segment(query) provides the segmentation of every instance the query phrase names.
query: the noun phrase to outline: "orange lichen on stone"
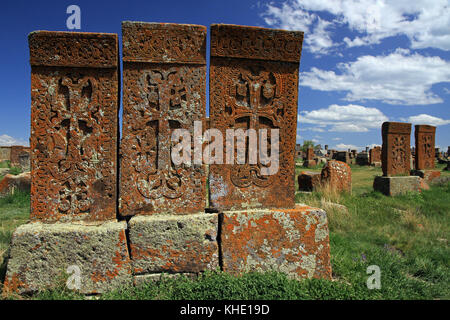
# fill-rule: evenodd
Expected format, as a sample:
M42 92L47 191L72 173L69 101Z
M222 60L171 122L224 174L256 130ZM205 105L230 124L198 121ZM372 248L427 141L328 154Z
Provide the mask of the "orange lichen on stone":
M311 208L306 206L298 206L292 209L262 209L246 211L229 211L223 213L221 242L223 265L224 272L239 273L254 270L277 270L296 277L304 277L331 278L331 270L327 221L325 212L320 209Z
M332 190L339 192L346 192L351 193L352 189L352 180L351 169L349 165L343 162L334 160L329 160L322 170L321 173L321 182L322 186L325 186Z

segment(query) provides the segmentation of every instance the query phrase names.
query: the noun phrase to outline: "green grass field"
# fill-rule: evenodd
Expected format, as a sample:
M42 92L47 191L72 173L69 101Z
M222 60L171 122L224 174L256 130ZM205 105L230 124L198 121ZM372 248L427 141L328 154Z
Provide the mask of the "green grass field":
M237 278L221 272L209 272L194 280L182 277L177 279L165 278L158 282L125 288L103 295L99 299L368 299L450 299L450 250L448 244L450 232L450 184L433 186L428 190L418 193L395 197L386 197L372 190L373 176L382 174L380 168L352 166L352 194L333 194L317 192L296 194L296 201L326 209L329 221L331 254L333 273L333 281L321 280L292 280L279 273L250 273ZM0 252L6 251L13 229L17 226L27 221L29 213L29 195L17 194L5 199L0 199ZM35 299L84 299L84 297L69 291L61 285L55 289L42 292L30 298ZM381 289L368 290L366 283L368 276L367 267L371 265L378 265L381 271ZM320 167L313 169L304 169L299 166L295 169L297 174L301 171L320 171ZM330 205L329 202L343 204L346 208ZM5 270L4 265L0 268L0 279ZM443 165L438 165L437 169L442 170ZM441 175L450 175L448 171Z

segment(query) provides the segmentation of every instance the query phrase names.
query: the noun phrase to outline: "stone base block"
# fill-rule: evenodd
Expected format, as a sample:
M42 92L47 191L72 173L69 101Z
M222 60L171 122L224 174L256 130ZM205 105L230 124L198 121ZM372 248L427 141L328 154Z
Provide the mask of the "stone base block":
M221 242L223 270L235 274L251 271L264 271L273 270L285 273L296 278L322 278L331 279L329 236L326 212L321 209L298 205L292 209L269 209L234 211L224 212L221 231Z
M303 171L299 174L298 179L298 183L299 191L312 191L317 188L320 184L321 180L321 173L319 172Z
M218 231L218 214L211 214L201 213L189 215L159 215L133 217L129 222L129 234L133 273L137 275L149 273L196 273L219 268L219 258L217 237Z
M418 176L424 179L425 182L429 184L433 182L433 181L441 176L441 172L436 170L411 170L410 174L412 175L410 176Z
M34 292L59 285L66 285L67 281L82 293L87 294L102 293L116 288L122 285L132 284L131 268L126 240L126 222L109 222L96 226L91 226L67 223L45 224L37 222L20 226L13 232L10 249L10 257L8 262L4 290L21 294Z
M375 191L378 191L388 196L394 196L407 193L408 192L417 192L421 190L421 185L423 188L423 181L420 177L416 176L395 176L391 177L381 176L376 176L374 180L373 187Z

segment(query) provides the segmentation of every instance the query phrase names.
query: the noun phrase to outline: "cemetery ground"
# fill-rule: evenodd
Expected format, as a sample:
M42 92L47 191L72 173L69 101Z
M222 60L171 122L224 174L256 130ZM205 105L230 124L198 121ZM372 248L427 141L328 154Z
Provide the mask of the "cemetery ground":
M448 244L450 232L450 184L434 185L420 193L391 197L386 197L372 190L373 177L381 174L381 168L352 165L352 194L334 194L325 190L308 193L297 192L295 201L326 209L329 221L331 256L333 275L333 281L315 279L298 281L289 279L283 274L271 272L263 273L250 273L237 277L220 272L209 272L196 279L163 277L161 281L122 289L96 297L100 299L234 299L450 299L450 250ZM28 222L30 194L18 192L11 196L0 199L0 254L1 258L0 277L2 282L6 269L6 255L12 233L18 225ZM84 299L86 298L65 288L65 281L63 276L55 284L55 288L27 297L2 295L2 299ZM381 271L381 289L368 290L366 283L368 277L367 266L378 265ZM306 169L296 165L296 176L302 171L320 171L321 166ZM450 176L450 172L441 171L442 176ZM437 165L437 170L442 170L445 165Z

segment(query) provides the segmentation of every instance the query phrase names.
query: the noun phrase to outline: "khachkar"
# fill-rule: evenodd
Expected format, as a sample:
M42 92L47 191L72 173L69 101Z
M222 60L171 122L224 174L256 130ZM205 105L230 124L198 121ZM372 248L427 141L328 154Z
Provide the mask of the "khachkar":
M278 171L264 171L271 163L256 161L250 162L250 138L245 149L245 160L238 164L210 164L210 204L222 213L221 240L223 270L232 273L254 270L278 270L296 277L331 277L327 220L324 210L295 205L294 158L297 121L298 71L303 38L303 32L277 30L229 25L211 25L210 96L210 126L221 131L225 138L227 129L254 129L260 142L265 138L272 156L279 151ZM279 129L279 147L267 136L259 135L260 129ZM224 154L231 148L234 157L241 149L225 145Z
M430 182L434 179L440 177L440 171L436 170L432 170L435 168L435 137L436 127L429 125L415 125L415 170L411 170L411 175L416 175L422 177L426 182Z
M125 235L126 223L116 221L116 189L119 80L118 39L116 34L79 33L39 31L29 34L31 73L31 155L32 176L31 199L31 223L19 227L13 234L5 284L7 290L19 292L32 292L55 284L56 279L64 279L64 272L79 272L80 281L73 285L84 293L101 292L132 281Z
M175 129L186 129L191 137L202 139L203 130L194 133L194 122L205 124L206 60L206 27L194 25L130 22L124 22L122 26L123 38L123 107L123 137L121 143L121 159L119 211L122 216L134 216L129 222L130 244L135 280L141 280L164 272L175 273L195 273L218 267L218 248L216 237L218 226L218 214L205 214L206 198L206 177L205 166L200 162L176 164L171 155L176 142L171 139ZM197 151L193 147L190 154L202 153L202 141Z
M420 181L418 177L410 176L410 159L411 155L410 144L411 123L389 122L384 122L382 125L382 164L383 176L379 176L375 177L373 186L375 191L379 191L386 195L392 196L412 191L418 191L420 188Z

